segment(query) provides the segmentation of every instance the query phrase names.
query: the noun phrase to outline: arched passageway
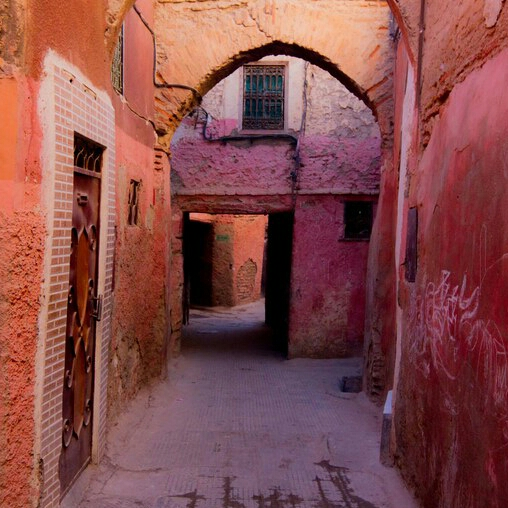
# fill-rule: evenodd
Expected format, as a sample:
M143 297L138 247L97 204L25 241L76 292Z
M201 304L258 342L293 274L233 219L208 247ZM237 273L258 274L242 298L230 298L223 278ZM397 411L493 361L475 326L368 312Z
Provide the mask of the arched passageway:
M201 104L182 123L175 133L171 147L173 219L188 212L248 214L268 214L268 241L267 316L284 326L289 357L310 356L315 357L362 356L365 313L365 282L370 234L376 211L381 161L381 134L370 109L329 73L303 59L277 54L246 64L220 82L204 96ZM208 233L209 254L206 262L210 273L219 266L234 280L236 276L235 252L242 253L250 238L236 230L234 219L226 226L225 216ZM280 83L277 99L281 111L271 109L266 121L258 109L254 121L250 117L250 110L259 104L266 109L273 105L264 93L265 86L275 80L276 72ZM279 129L245 128L255 121L260 127L278 117ZM188 287L181 283L182 273L174 270L174 287ZM184 221L184 246L175 250L175 259L181 253L191 256L185 246L185 225ZM178 330L179 313L175 310L173 316L174 330ZM181 239L177 231L172 244L179 247ZM222 257L230 255L229 267Z
M153 40L141 18L130 9L132 2L111 2L108 19L102 19L100 6L87 13L84 3L68 17L40 16L43 11L59 13L43 2L27 11L27 44L32 44L26 52L29 77L20 86L36 91L31 105L37 136L27 150L37 161L43 151L41 170L34 169L34 182L43 182L41 200L45 212L27 222L38 231L49 231L45 240L48 247L32 276L44 279L39 313L30 313L41 325L38 362L26 379L37 378L35 436L42 472L34 480L44 506L56 505L69 484L62 486L58 465L62 444L62 409L61 375L65 345L57 338L68 335L69 319L65 318L68 301L66 255L62 250L71 221L74 163L69 156L75 149L75 132L106 150L101 176L101 230L96 301L103 295L102 321L97 324L97 356L92 361L95 385L93 399L86 399L86 411L93 409L93 444L85 461L101 459L107 425L107 412L114 416L139 388L164 371L166 348L173 346L166 329L167 317L179 307L178 290L163 282L168 280L167 218L169 213L169 167L158 145L154 158L152 128L145 120L153 118L160 144L164 147L179 121L192 107L196 96L177 86L159 89L153 106L151 61L143 56L153 53ZM371 105L383 125L384 145L389 146L390 124L389 70L391 61L388 32L388 9L381 3L358 2L359 10L328 9L330 2L308 12L301 3L239 6L230 34L238 40L226 46L217 32L209 31L207 52L196 50L191 69L181 65L191 50L186 39L193 27L173 29L177 13L186 15L177 2L160 3L153 12L150 2L139 2L137 7L158 35L156 83L188 86L203 94L231 70L270 53L304 56L342 80L348 88ZM138 45L134 56L126 45L123 89L116 94L109 81L109 66L122 18ZM285 19L312 19L313 26L305 34L299 22L288 28ZM356 25L363 34L371 27L370 37L345 37L345 33ZM63 428L73 438L79 434L79 425L72 431L73 419L64 419ZM85 13L92 19L88 33L76 29ZM232 17L217 7L218 22L230 23ZM354 64L354 53L363 55ZM93 56L90 47L100 48Z

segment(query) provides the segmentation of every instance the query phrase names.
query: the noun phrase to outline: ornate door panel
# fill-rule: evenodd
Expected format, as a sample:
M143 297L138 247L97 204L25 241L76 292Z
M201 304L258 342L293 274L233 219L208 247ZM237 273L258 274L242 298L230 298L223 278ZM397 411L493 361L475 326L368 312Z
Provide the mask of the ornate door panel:
M62 496L68 489L74 480L90 461L92 438L92 421L94 378L95 330L96 320L100 319L100 300L97 296L98 247L99 229L100 173L94 173L85 169L75 168L74 180L69 289L67 311L67 326L65 352L65 364L63 384L62 449L60 457L60 479Z

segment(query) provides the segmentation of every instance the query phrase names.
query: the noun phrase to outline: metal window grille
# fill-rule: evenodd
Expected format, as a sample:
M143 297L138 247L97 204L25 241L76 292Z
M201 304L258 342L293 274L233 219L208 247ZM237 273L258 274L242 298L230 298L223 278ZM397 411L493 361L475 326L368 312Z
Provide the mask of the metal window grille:
M243 124L243 129L247 129L280 130L284 129L284 96L285 66L281 65L249 65L244 67Z
M113 59L111 67L111 76L112 84L114 88L118 93L123 94L124 89L123 76L123 69L124 47L124 29L122 25L115 50L113 55Z
M74 141L74 166L92 173L100 175L102 167L102 156L104 151L104 147L76 133L75 132Z
M140 183L139 181L131 180L130 182L128 204L128 225L137 225L139 217L139 201Z

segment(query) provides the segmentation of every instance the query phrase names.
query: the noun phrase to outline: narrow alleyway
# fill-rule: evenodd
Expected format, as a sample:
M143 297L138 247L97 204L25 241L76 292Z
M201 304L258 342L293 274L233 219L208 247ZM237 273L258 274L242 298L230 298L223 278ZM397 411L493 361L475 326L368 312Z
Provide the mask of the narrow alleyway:
M150 391L141 393L115 426L110 429L106 459L97 467L91 466L65 501L65 507L96 508L177 508L181 507L238 508L282 507L411 508L416 506L394 470L379 465L380 410L369 402L363 394L343 393L338 389L341 376L358 374L360 364L359 360L321 360L299 359L288 361L270 349L270 333L263 324L263 308L260 302L229 309L193 310L184 338L182 356L171 365L169 379ZM85 496L78 500L79 492Z

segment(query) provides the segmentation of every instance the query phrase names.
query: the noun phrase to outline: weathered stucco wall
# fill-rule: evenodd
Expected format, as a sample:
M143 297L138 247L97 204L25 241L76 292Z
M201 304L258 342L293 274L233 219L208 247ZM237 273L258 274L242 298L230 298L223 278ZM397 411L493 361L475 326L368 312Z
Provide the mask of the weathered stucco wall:
M14 508L32 506L59 506L58 459L61 446L61 394L64 379L62 349L66 333L53 337L57 326L62 327L62 306L65 307L68 276L66 252L60 237L66 238L65 228L68 223L69 178L55 175L57 165L72 174L72 146L67 146L74 129L102 143L115 159L114 129L103 132L104 115L110 121L114 116L109 102L113 95L110 80L110 55L112 40L105 41L107 2L77 1L69 11L57 2L42 0L30 2L3 2L1 7L0 52L0 95L2 103L2 118L0 152L0 218L2 233L0 239L5 254L0 263L1 286L0 291L0 391L0 505ZM152 127L129 110L126 103L119 98L116 103L118 119L123 125L117 129L120 166L130 166L132 173L146 181L149 195L144 203L149 234L145 238L155 280L160 281L158 290L149 294L152 321L140 333L152 338L157 347L146 354L143 377L135 378L140 382L158 375L164 364L162 341L164 335L165 291L168 228L166 222L169 188L169 167L166 160L163 171L154 171L154 133ZM93 459L100 457L104 443L108 350L98 352L97 413ZM130 295L136 294L137 287L120 285L115 302L116 322L128 323ZM112 163L104 186L103 231L114 230L114 201L108 202L109 178L116 173ZM104 253L111 252L115 237L104 237L102 264L110 277L113 263ZM150 86L144 90L145 107L140 113L153 114L152 74L145 77ZM109 290L105 302L102 331L105 344L109 343L110 295ZM49 53L51 62L62 63L65 72L56 86L56 67L43 67ZM56 114L72 130L55 132ZM128 267L135 272L148 262L138 257ZM131 254L118 245L117 254L124 260ZM119 201L119 216L126 213L123 194ZM151 51L151 35L143 38L148 55ZM137 388L132 387L121 396L124 402ZM122 267L117 266L117 276L122 279ZM147 8L152 2L141 2L140 7ZM125 185L119 177L118 189ZM159 366L150 371L149 365Z
M344 240L344 200L339 196L301 196L297 201L294 220L289 327L289 357L340 357L358 355L362 352L365 312L365 277L367 265L368 242Z
M261 281L265 240L265 233L267 222L267 216L236 216L234 224L235 243L234 246L234 286L235 304L242 304L256 301L260 298L261 288Z
M397 301L397 290L398 278L404 259L400 259L401 249L405 249L405 236L404 221L407 205L406 181L405 177L409 164L415 165L415 154L412 148L417 123L415 105L414 75L405 44L399 43L397 49L396 68L394 78L394 129L393 152L384 148L382 155L383 166L381 172L380 192L376 219L372 232L368 262L366 293L366 312L364 358L364 388L371 398L383 401L387 391L394 386L395 367L400 329L397 325L396 313L401 311Z
M287 100L288 117L295 117L295 110L299 115L289 122L286 130L293 138L255 139L224 139L228 137L241 136L241 74L238 70L205 95L203 103L204 113L200 108L184 120L176 132L172 144L172 192L177 195L281 194L292 193L291 173L295 170L296 139L302 127L302 115L306 114L300 137L300 153L301 163L298 169L298 190L303 193L375 193L379 192L380 134L375 119L368 108L327 72L315 66L304 66L299 58L271 58L263 60L288 62L287 79L290 87L294 87L301 92ZM231 114L231 117L215 116L223 113Z
M469 1L460 2L446 2L442 4L432 2L425 6L425 41L423 55L423 70L421 101L422 105L423 141L427 143L435 121L454 86L466 78L470 72L482 66L484 62L507 47L508 39L508 11L499 0Z
M385 2L361 1L338 3L332 0L322 0L318 2L304 2L297 0L238 2L223 2L205 1L175 2L166 0L159 3L155 22L160 38L159 72L161 80L167 83L178 83L194 86L203 95L222 79L244 63L272 54L285 54L302 57L327 69L336 77L342 79L352 91L374 105L381 130L387 141L391 133L391 88L392 48L389 36L389 8ZM172 132L178 125L178 121L188 112L194 101L191 92L173 89L171 101L163 100L169 95L161 89L158 99L158 127L163 131ZM227 34L227 39L218 36L217 27L221 27L220 34Z
M185 234L185 240L187 289L191 294L184 296L191 305L232 306L257 301L260 297L265 231L267 216L253 215L216 214L191 213L189 222L183 224L188 230Z
M38 344L38 334L41 284L43 279L43 251L46 233L46 225L44 216L39 205L40 195L41 172L37 157L41 146L41 134L39 124L34 120L36 105L31 101L25 101L26 96L37 91L37 84L17 71L16 66L8 66L8 76L0 76L0 96L2 100L2 118L0 152L0 241L3 253L0 264L0 392L0 505L17 507L27 506L38 497L39 479L37 470L38 466L34 448L36 444L36 424L34 410L35 398L36 364L35 360ZM24 132L33 137L31 146L24 143ZM9 48L2 56L15 58Z
M379 191L380 135L375 119L369 109L326 71L295 58L269 57L263 61L288 62L287 82L298 91L286 103L287 128L284 139L259 131L265 137L255 138L241 129L241 103L242 71L233 73L205 96L203 106L183 121L174 136L172 146L172 191L175 196L174 206L193 211L208 211L234 205L235 213L272 212L278 210L295 212L293 243L292 269L289 315L283 319L289 322L289 355L324 357L356 355L362 350L365 313L365 284L368 242L342 241L344 234L344 213L343 196L375 199ZM253 207L251 197L263 196L264 205ZM227 273L227 261L219 274Z
M143 117L152 118L154 113L153 96L153 63L146 55L154 54L152 37L134 10L130 10L125 18L124 41L124 90L122 96L115 95L117 172L116 189L116 239L114 297L114 315L110 362L109 389L109 403L110 417L114 418L123 406L139 389L165 372L169 331L166 317L168 296L165 282L168 276L169 268L168 216L170 212L169 165L166 154L155 147L156 137L153 130ZM130 181L139 182L138 218L136 224L128 224ZM153 17L153 6L151 1L147 0L136 4L149 24Z
M386 362L383 368L398 379L395 419L396 454L403 471L428 507L499 506L507 505L506 426L507 319L505 309L507 283L506 176L505 164L508 10L500 0L451 2L389 1L402 27L403 41L408 44L406 62L412 65L415 90L421 90L418 132L406 132L408 184L398 191L400 139L392 155L388 153L392 128L392 53L387 4L376 1L333 1L228 2L160 0L154 22L160 36L158 62L161 81L193 86L203 93L244 62L275 52L302 56L344 79L347 86L374 106L384 139L381 198L370 256L367 332L376 335ZM41 288L47 256L51 208L42 199L55 182L43 178L41 117L35 108L48 49L81 72L88 86L113 100L117 122L117 240L114 320L117 328L110 392L124 402L163 365L163 309L169 300L172 308L172 348L178 349L177 335L181 321L181 286L172 279L171 294L165 293L169 200L167 161L153 163L153 128L136 114L154 114L144 94L115 98L110 85L109 65L115 32L133 0L75 1L71 9L57 0L36 0L25 2L1 2L0 57L0 95L2 103L0 158L0 219L4 252L0 265L0 391L0 503L12 507L38 505L45 466L40 459L42 412L52 411L53 399L43 406L44 327L41 308L58 313L57 302L45 302ZM294 144L277 140L268 150L279 164L266 163L267 147L254 143L247 161L247 146L197 143L203 166L174 181L185 199L180 206L225 212L290 210L308 201L307 195L292 201L290 174L293 169ZM313 133L309 114L307 136L301 140L300 190L376 194L376 181L351 178L367 166L348 157L359 149L364 163L376 157L371 135L357 134L355 143L342 140L325 152L322 148L338 134L334 129ZM400 259L395 244L404 245L404 210L417 205L420 216L417 282L407 284L396 270ZM194 102L190 91L173 88L157 93L157 123L161 134L173 131ZM129 179L143 180L140 229L124 225ZM175 273L181 273L181 209L174 208L172 220L175 231L171 263ZM147 295L146 277L159 282L140 318L134 305L139 294ZM42 506L57 506L59 494L54 477L47 483ZM222 170L213 165L213 156L227 161L231 184L218 184ZM402 100L407 65L398 63L396 96ZM150 38L138 24L144 55L151 55ZM346 175L344 186L329 176L333 165ZM319 210L329 207L328 198L310 196ZM391 339L400 337L397 368ZM249 169L252 160L266 178L264 182ZM314 163L319 158L328 160L326 172ZM125 365L132 365L133 380L126 380ZM229 131L231 125L218 123L217 133ZM301 209L301 221L315 220ZM331 225L332 216L325 213L323 220ZM403 121L395 118L396 133ZM154 350L146 340L154 339Z
M505 308L508 295L508 232L506 226L507 174L505 136L508 128L506 91L508 52L504 50L468 75L463 82L455 86L435 123L430 140L411 184L409 204L418 206L419 219L417 280L414 284L406 283L403 298L403 329L402 356L396 407L397 458L407 478L414 482L425 507L504 506L508 499L506 449L508 441L508 378L508 322Z

